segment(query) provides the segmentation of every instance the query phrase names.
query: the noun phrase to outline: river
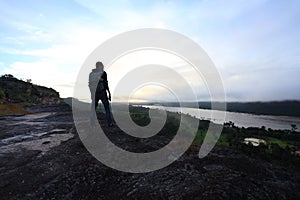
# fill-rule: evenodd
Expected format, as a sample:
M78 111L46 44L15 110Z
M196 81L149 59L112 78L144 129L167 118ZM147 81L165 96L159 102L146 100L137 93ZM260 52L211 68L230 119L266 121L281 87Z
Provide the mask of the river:
M225 123L226 122L232 121L236 126L241 127L260 127L264 126L267 128L285 130L291 130L291 124L295 124L298 129L300 129L300 117L281 116L263 115L257 115L253 114L245 113L230 112L226 111ZM220 118L211 118L211 112L215 112L217 116L222 116L224 113L224 111L210 110L206 109L186 108L187 107L182 108L178 107L168 107L164 106L164 107L153 105L147 105L146 107L153 109L164 109L171 112L177 112L181 113L188 114L197 118L202 119L209 120L215 123L222 124L223 120Z

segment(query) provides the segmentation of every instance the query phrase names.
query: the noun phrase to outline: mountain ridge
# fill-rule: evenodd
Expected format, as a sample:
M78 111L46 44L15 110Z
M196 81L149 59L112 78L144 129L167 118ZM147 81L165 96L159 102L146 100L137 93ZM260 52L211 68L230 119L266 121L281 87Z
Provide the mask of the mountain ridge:
M56 104L61 102L60 96L58 91L54 90L54 89L43 86L32 84L30 78L26 81L21 80L14 77L13 75L9 74L5 74L0 77L0 104L15 103L19 103L42 104Z

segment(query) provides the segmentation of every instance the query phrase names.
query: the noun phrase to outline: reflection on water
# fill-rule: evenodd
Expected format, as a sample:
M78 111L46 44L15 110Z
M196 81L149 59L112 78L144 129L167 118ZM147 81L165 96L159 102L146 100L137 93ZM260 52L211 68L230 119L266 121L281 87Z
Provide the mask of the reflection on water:
M257 115L245 113L226 112L226 117L225 122L233 121L236 126L241 127L260 127L265 126L266 128L279 129L283 130L286 129L291 130L291 124L295 124L300 130L300 117L279 116L265 115ZM211 110L205 109L186 108L174 107L164 107L163 108L168 111L173 112L179 112L193 116L198 118L213 121L211 122L222 124L223 120L219 117L222 112L224 115L224 111ZM156 109L161 109L161 106L156 106L148 105L144 107ZM212 112L213 111L216 117L212 119Z

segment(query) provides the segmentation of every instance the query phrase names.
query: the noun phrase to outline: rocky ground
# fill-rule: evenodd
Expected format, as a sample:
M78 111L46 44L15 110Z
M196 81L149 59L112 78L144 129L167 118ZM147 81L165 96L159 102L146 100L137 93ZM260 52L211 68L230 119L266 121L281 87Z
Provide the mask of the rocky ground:
M37 114L21 116L3 116L0 121L0 199L300 199L300 174L280 166L273 165L267 162L251 158L233 150L221 147L215 147L211 153L203 159L198 158L198 150L189 150L178 160L167 167L157 171L141 174L134 174L117 171L106 166L95 159L84 147L77 134L73 123L71 110L66 104L51 106L34 106L27 109ZM137 144L138 140L128 137L117 127L105 127L104 115L100 114L98 118L106 134L111 140L128 149L134 148L143 148ZM169 141L167 137L156 137L154 143ZM151 142L146 144L151 147Z

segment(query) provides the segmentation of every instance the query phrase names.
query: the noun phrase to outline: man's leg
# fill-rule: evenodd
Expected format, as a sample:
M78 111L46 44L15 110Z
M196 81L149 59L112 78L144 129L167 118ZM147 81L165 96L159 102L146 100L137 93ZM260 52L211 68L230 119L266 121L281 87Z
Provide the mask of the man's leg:
M92 99L92 101L90 113L90 123L93 127L95 124L95 113L96 115L95 110L95 105L94 101L96 100Z
M90 88L91 92L91 97L92 103L91 101L90 116L90 123L93 127L95 124L95 120L96 116L95 109L96 105L95 94L95 90L94 90Z
M95 108L94 106L95 111L95 113L98 106L98 103L100 99L100 97L99 92L96 91L95 95L95 99L94 104Z
M111 114L110 111L109 102L107 96L103 96L102 98L101 96L101 101L105 109L105 113L107 122L110 127L112 124Z
M100 101L100 96L96 90L94 96L92 96L92 102L91 106L90 119L91 125L95 125L96 117L97 119L96 110L98 105L99 99Z

